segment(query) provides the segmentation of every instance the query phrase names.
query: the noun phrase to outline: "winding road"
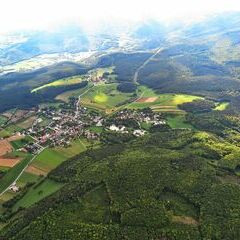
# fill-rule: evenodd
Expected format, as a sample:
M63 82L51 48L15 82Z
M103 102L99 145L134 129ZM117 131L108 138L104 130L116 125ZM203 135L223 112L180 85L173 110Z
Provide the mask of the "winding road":
M163 48L158 48L155 53L148 58L136 71L133 78L133 82L137 84L138 82L138 76L140 71L154 58L157 54L163 50Z

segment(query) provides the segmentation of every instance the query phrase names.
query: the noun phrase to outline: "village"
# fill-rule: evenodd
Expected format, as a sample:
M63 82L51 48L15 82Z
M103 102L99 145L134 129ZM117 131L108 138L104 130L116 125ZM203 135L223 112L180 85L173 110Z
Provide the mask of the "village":
M19 134L30 136L34 141L27 144L23 149L31 153L36 153L46 147L55 147L57 146L66 147L70 145L72 140L83 137L90 141L101 140L101 132L114 132L120 134L131 134L136 137L144 136L148 130L142 127L142 123L152 126L162 126L167 124L161 113L154 113L151 109L135 110L126 109L120 110L110 116L91 110L81 106L79 97L78 99L72 98L68 105L63 108L46 107L38 110L36 114L37 118L29 129L22 130ZM45 125L41 123L48 118L48 124ZM100 129L102 131L95 131L94 128Z

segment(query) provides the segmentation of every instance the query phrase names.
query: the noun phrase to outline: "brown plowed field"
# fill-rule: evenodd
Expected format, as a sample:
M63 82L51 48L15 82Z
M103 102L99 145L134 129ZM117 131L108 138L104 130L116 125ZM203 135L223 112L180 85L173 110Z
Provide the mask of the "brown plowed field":
M3 167L12 167L16 165L20 160L19 158L6 158L0 157L0 166Z
M2 156L12 151L12 147L10 143L6 140L4 139L5 140L0 140L0 156Z
M146 98L141 98L137 100L137 102L144 103L150 103L154 102L159 98L157 97L148 97Z

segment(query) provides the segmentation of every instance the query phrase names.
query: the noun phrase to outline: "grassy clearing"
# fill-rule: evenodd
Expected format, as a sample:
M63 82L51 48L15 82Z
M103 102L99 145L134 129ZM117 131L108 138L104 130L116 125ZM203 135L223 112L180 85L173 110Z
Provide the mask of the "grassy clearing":
M92 88L87 92L82 97L81 103L86 106L99 110L105 110L114 108L118 105L131 98L132 93L123 93L118 91L117 88L117 84L113 83L114 84L105 84L97 85Z
M66 157L64 155L57 151L53 149L48 148L44 150L32 161L31 165L36 167L46 172L48 172L55 168L64 161L66 160Z
M7 187L13 183L17 177L27 165L30 161L32 159L32 155L28 155L25 159L22 160L16 165L7 172L0 181L0 193L4 191Z
M215 107L215 109L213 110L223 111L229 106L229 102L224 102L219 104Z
M55 150L62 155L67 158L73 157L74 156L86 150L87 148L85 144L85 143L81 142L83 141L79 139L74 141L72 141L70 146L65 148L66 147L56 147Z
M95 223L108 222L110 221L111 217L111 215L109 209L109 204L110 200L107 192L105 186L102 185L98 187L87 193L81 200L81 206L79 210L79 212L82 214L78 217L80 217L82 221L87 222L91 221L90 222L94 221Z
M44 90L42 89L52 87L65 86L77 84L83 81L86 77L85 75L78 75L76 76L70 77L57 80L53 82L46 84L34 89L30 92L33 92L31 93L36 92L40 90Z
M192 125L186 122L186 120L185 115L175 115L167 117L167 122L171 128L175 129L176 128L187 128L194 129Z
M49 179L45 179L43 182L38 185L38 184L30 188L28 192L14 205L13 210L14 211L16 211L19 207L23 207L25 208L30 206L44 198L55 192L60 189L63 185L64 184L58 183Z

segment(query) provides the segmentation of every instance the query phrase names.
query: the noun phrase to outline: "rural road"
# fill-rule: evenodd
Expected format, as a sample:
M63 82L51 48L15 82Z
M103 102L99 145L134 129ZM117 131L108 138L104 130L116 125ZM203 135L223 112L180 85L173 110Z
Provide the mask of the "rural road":
M19 179L26 169L33 161L33 160L47 147L43 148L35 155L33 157L29 162L22 170L18 176L11 182L7 188L6 186L6 189L1 192L0 195L1 196L9 189L11 185Z
M136 71L133 78L133 82L137 84L138 80L138 76L140 71L141 70L156 56L159 52L163 50L163 48L158 48L155 53L148 58Z

